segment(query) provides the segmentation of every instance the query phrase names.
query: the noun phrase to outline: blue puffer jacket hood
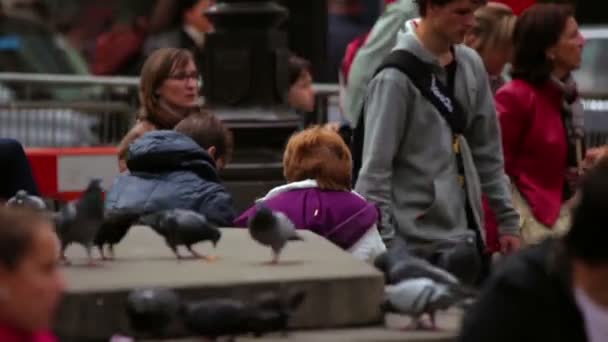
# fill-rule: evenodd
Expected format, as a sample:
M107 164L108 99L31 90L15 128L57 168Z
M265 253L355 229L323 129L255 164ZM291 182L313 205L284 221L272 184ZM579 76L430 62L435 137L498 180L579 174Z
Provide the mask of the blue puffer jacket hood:
M129 148L127 163L129 171L117 177L106 201L106 210L110 211L119 210L150 212L174 208L189 209L204 214L211 221L220 226L230 226L234 218L231 196L220 182L213 158L192 139L175 131L162 130L149 132L133 142Z

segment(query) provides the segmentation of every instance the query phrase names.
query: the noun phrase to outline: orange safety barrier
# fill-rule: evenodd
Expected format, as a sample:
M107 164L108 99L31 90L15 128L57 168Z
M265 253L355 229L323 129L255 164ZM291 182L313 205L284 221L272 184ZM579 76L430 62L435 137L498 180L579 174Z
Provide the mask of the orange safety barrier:
M114 179L119 173L117 156L118 152L117 147L77 147L75 148L26 148L25 151L31 165L34 177L37 183L41 196L62 201L68 201L78 198L93 177L102 179L102 186L106 191L110 188Z

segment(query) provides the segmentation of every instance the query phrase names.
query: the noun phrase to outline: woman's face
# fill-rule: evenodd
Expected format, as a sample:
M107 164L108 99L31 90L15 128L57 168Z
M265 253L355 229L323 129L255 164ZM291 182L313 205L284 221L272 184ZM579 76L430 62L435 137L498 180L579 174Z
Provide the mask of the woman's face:
M199 79L199 73L193 60L189 60L187 64L183 67L177 67L172 70L168 77L161 85L158 90L158 95L170 105L181 108L188 108L196 106L199 97L198 93L199 89L198 85Z
M312 78L311 74L307 71L303 71L298 78L294 84L290 87L287 98L289 106L299 111L306 112L310 112L314 111L315 101L315 93L313 87Z
M0 267L0 317L4 320L23 330L31 332L47 329L51 324L54 312L58 304L62 292L65 286L63 275L59 268L59 241L52 227L48 226L37 230L34 234L30 249L14 270L8 270Z
M578 69L580 67L582 51L584 44L584 39L580 33L576 20L572 17L570 17L567 22L565 28L561 34L559 41L547 51L548 58L552 60L556 69L562 70L568 72Z

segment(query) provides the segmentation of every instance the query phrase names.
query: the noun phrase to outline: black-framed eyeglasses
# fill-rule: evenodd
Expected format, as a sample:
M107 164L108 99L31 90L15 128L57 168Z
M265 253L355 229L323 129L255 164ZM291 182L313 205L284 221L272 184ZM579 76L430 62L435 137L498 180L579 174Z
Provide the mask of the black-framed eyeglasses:
M198 82L200 78L200 74L198 72L194 72L188 73L181 72L179 73L173 74L168 77L171 79L182 81L184 81L190 79L192 79Z

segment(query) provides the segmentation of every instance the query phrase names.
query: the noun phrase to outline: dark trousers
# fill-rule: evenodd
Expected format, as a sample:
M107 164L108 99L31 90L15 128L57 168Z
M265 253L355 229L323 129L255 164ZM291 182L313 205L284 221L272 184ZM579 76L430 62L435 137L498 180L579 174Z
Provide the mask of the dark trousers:
M18 141L11 139L0 139L0 198L8 199L12 197L20 190L25 190L30 194L38 196L39 194L37 186L32 173L31 167L22 146Z

